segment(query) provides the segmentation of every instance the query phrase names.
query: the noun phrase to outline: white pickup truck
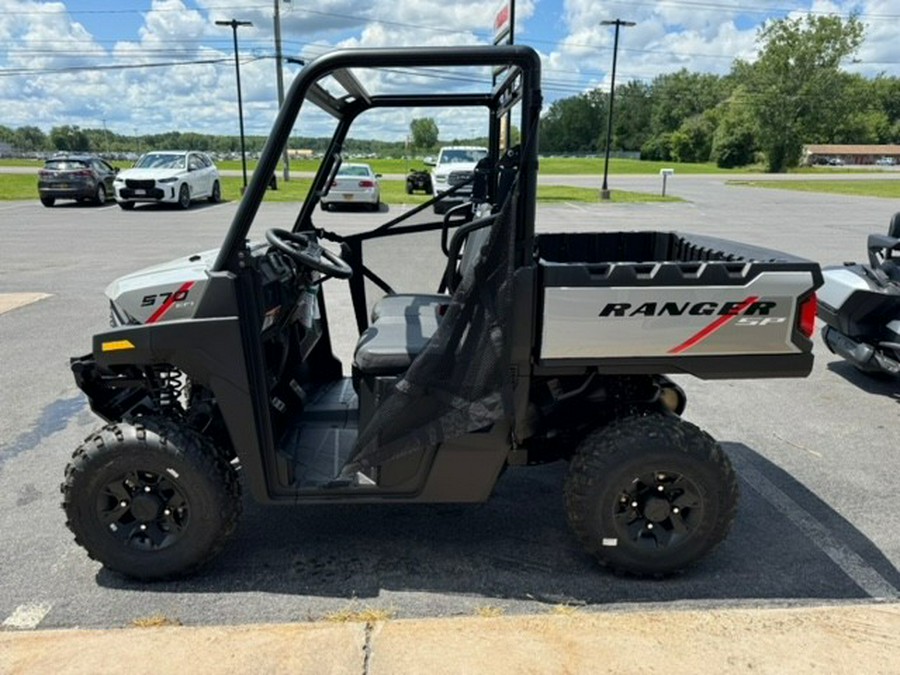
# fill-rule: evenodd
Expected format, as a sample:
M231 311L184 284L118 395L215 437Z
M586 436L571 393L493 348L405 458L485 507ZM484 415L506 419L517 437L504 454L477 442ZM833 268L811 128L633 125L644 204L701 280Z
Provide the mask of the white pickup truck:
M488 148L473 146L449 146L441 149L436 161L432 166L432 184L433 196L437 197L442 193L472 178L478 161L488 156ZM471 184L456 191L452 197L434 202L434 212L438 214L445 213L450 207L466 201L471 192Z

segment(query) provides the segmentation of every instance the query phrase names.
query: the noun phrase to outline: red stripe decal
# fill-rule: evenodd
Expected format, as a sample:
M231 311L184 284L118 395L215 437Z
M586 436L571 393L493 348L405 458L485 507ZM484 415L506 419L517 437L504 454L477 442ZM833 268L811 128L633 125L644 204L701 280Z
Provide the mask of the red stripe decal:
M171 294L168 298L153 314L146 322L148 325L154 323L160 320L176 302L176 297L184 298L190 289L194 286L195 282L187 282L180 287L175 293Z
M732 321L744 312L754 303L758 300L758 296L751 296L746 299L735 309L733 313L721 316L713 322L681 344L669 350L668 354L680 354L695 346Z

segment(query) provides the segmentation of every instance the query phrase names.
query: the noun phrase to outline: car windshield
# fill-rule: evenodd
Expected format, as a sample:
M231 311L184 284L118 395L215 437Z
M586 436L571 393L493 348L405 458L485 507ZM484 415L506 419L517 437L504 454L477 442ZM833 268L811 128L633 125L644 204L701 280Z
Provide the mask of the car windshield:
M366 177L371 176L371 171L367 166L357 165L346 165L341 167L338 173L339 176Z
M83 169L87 166L86 162L76 160L67 159L63 160L50 160L45 163L45 168L51 170L72 170Z
M154 153L145 155L139 159L135 166L137 168L170 169L180 169L185 167L185 155L177 154L172 154Z
M454 149L450 150L444 150L441 155L440 163L475 163L487 156L487 151L482 149Z

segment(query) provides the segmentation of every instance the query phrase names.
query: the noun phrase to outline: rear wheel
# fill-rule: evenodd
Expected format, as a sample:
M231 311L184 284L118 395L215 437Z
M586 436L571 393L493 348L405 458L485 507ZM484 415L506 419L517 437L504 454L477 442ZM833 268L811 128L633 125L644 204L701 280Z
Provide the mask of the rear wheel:
M186 183L183 183L181 186L179 191L178 204L182 209L187 209L190 207L191 203L190 189Z
M697 427L673 415L651 414L625 418L591 434L580 445L570 467L565 489L565 504L570 525L586 549L604 565L616 571L642 575L661 576L680 571L710 552L726 537L736 513L738 494L737 480L729 461L716 442Z
M47 207L49 208L54 206L55 202L55 198L49 197L41 197L40 200L43 206Z
M215 181L213 185L211 194L208 200L212 203L217 203L221 202L221 189L219 181Z
M240 489L235 470L210 442L200 435L163 419L143 418L134 425L123 423L107 426L89 437L75 452L66 472L62 487L67 523L77 542L108 569L142 580L161 579L190 574L218 553L235 527L241 508Z

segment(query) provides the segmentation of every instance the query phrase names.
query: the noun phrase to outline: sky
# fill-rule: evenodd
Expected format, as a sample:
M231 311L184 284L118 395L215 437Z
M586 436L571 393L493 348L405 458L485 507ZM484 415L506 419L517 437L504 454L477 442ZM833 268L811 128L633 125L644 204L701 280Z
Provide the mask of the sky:
M106 129L124 135L142 135L174 130L237 135L237 111L232 30L215 24L216 20L252 21L238 33L246 133L266 135L277 111L273 17L275 0L68 0L64 1L0 0L0 125L14 128L31 124L45 131L64 124ZM609 89L614 30L601 22L618 18L637 23L620 31L616 84L635 79L648 82L659 74L681 70L726 74L735 59L754 60L758 29L768 20L813 13L859 16L867 28L865 43L847 69L867 75L900 75L900 0L620 0L516 0L515 42L532 46L542 55L544 104L597 87ZM377 0L280 0L283 52L287 58L309 60L334 48L491 44L494 18L505 0L416 0L412 2ZM395 139L407 134L409 119L373 120L360 136ZM288 84L301 66L285 62L285 79ZM458 119L457 137L465 137L472 122ZM442 139L454 119L438 119ZM318 123L311 119L308 135L317 135Z

